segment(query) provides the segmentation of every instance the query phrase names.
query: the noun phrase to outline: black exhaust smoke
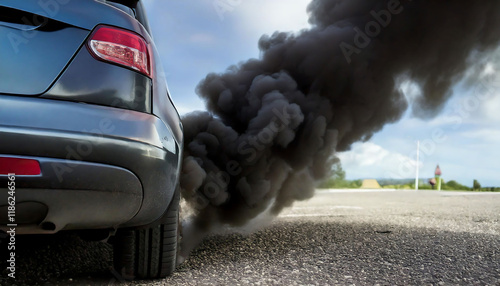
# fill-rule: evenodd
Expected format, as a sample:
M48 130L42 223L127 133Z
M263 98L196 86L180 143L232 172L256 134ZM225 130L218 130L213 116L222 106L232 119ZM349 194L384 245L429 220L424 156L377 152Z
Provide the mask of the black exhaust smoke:
M261 57L230 67L225 73L208 75L197 87L197 92L206 102L208 112L199 112L187 115L183 120L185 131L185 154L181 180L182 195L195 212L185 230L182 251L185 256L199 239L216 227L225 225L242 226L266 210L275 215L295 201L311 198L318 182L330 175L332 164L336 162L335 152L348 150L353 142L367 140L384 125L399 120L409 105L400 87L401 80L410 80L420 86L421 94L412 105L413 114L421 117L436 115L450 96L452 86L460 80L471 65L471 54L492 52L500 43L500 1L360 0L313 0L308 9L312 28L296 34L279 32L260 38Z

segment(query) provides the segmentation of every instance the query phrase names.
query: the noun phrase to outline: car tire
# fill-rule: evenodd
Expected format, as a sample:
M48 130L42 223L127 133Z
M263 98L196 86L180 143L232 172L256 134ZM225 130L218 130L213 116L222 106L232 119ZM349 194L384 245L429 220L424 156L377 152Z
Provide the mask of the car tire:
M173 273L176 267L176 263L180 239L179 208L180 192L177 190L167 210L164 215L158 222L146 227L134 229L119 229L114 238L114 267L118 274L127 280L140 279L154 279L163 278Z

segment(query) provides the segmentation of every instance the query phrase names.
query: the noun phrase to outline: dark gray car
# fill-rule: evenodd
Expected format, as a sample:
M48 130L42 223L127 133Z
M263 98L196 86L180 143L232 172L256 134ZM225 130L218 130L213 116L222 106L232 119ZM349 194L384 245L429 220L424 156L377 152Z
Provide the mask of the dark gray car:
M179 192L178 185L183 139L181 122L168 92L164 75L141 2L136 0L107 1L103 0L1 0L0 5L0 220L2 231L14 229L16 234L52 234L60 231L77 230L89 238L100 240L111 237L114 247L116 269L127 278L156 278L166 276L174 270L179 236L178 217Z

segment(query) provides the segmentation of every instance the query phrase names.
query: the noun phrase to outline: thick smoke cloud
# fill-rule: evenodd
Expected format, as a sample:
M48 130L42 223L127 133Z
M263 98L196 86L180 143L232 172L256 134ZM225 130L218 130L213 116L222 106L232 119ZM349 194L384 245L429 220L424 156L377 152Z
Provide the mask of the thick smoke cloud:
M335 0L313 0L308 9L312 28L296 34L279 32L260 38L261 57L231 67L222 74L210 74L197 86L197 92L206 102L208 112L193 113L183 119L185 130L185 155L181 181L182 195L195 211L184 233L183 253L187 253L199 237L222 225L243 226L264 211L276 214L297 200L312 198L316 184L329 175L332 164L336 162L335 152L348 150L354 142L367 140L385 125L397 121L409 105L398 84L408 79L420 86L421 94L412 105L414 115L425 117L437 114L452 94L451 87L461 79L470 65L471 54L476 51L487 52L496 48L500 39L500 1L457 1Z

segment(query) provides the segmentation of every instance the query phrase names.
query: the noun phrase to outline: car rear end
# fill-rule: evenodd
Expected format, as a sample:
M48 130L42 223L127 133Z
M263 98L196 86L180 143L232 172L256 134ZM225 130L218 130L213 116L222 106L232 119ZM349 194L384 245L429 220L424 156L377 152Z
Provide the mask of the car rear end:
M3 230L14 224L18 234L54 233L63 230L110 230L147 225L161 218L174 196L179 173L182 151L182 129L179 117L170 99L164 77L141 4L137 1L2 0L0 4L0 35L4 40L0 42L0 223ZM15 173L15 220L9 217L8 185L12 180L9 173Z

